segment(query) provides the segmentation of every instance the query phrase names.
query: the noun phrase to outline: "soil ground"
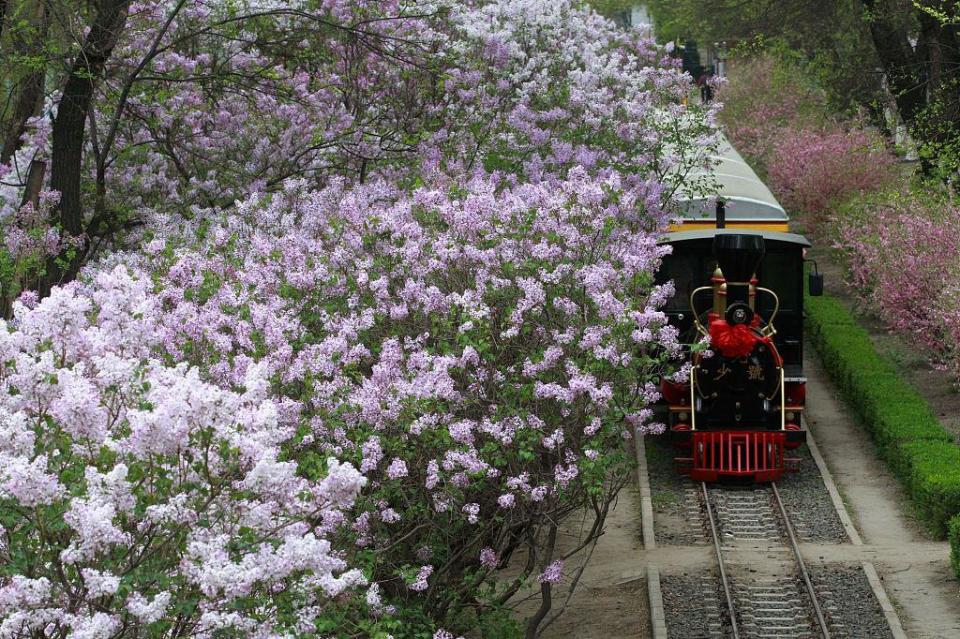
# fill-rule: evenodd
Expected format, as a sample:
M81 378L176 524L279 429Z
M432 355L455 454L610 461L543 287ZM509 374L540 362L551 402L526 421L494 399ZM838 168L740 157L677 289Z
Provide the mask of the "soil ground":
M639 500L636 485L632 484L622 490L606 522L606 531L599 541L566 612L543 635L544 639L612 639L644 637L649 635L649 610L644 567L640 560L641 541Z
M644 563L640 560L641 542L639 497L635 480L622 490L606 519L605 530L598 543L563 614L543 630L542 639L601 639L642 638L650 636L648 598ZM531 612L539 605L539 597L535 594L519 606L518 617ZM566 582L562 582L555 592L553 610L559 610L564 604ZM572 528L576 526L576 521L566 524Z

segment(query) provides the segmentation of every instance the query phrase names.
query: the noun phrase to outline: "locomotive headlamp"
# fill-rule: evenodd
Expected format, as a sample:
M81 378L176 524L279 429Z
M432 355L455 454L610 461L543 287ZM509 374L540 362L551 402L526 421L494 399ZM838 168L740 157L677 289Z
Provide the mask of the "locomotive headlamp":
M804 262L813 262L813 272L808 274L808 287L810 296L823 296L824 278L823 274L819 272L817 261L804 257Z
M791 411L787 411L785 417L786 417L786 421L791 422L793 422L796 416L794 412Z
M728 307L725 313L725 320L732 325L749 324L752 320L754 316L754 311L748 305L741 302L737 302Z

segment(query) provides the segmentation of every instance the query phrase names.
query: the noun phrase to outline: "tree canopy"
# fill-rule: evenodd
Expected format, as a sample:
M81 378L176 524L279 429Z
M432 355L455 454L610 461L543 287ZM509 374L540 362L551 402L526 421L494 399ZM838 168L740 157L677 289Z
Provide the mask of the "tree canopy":
M710 42L724 40L748 52L753 48L777 49L780 54L797 62L826 89L835 107L849 112L861 107L870 111L877 122L884 125L883 111L890 98L896 103L899 113L920 146L926 170L950 176L960 166L958 140L960 133L960 42L957 3L932 0L798 0L793 2L720 0L652 0L659 35L663 38L692 39Z

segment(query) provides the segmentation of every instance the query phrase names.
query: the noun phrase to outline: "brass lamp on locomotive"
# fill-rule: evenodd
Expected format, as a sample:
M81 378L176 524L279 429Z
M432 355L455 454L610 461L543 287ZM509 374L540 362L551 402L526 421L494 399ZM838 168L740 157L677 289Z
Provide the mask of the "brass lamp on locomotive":
M714 481L724 477L776 482L795 462L786 453L806 440L802 417L805 405L805 377L803 373L803 290L804 252L811 244L802 236L787 232L788 217L772 195L731 147L726 148L714 173L721 185L720 199L713 216L704 216L705 201L688 201L688 216L660 241L671 244L674 252L665 258L659 279L675 281L676 293L665 309L670 321L691 344L709 337L711 356L692 352L690 378L682 383L664 379L662 386L669 436L681 451L677 457L681 470L697 480ZM816 275L811 280L811 294L820 294L823 281Z

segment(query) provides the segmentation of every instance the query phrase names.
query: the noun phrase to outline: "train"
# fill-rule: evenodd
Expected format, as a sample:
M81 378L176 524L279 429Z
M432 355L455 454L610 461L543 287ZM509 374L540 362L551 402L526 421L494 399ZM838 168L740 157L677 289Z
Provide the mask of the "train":
M659 282L673 281L675 292L663 309L671 325L675 326L686 344L710 342L707 350L691 348L687 352L689 375L681 381L665 377L661 382L661 406L669 438L676 448L679 471L698 481L740 480L750 482L773 482L797 468L798 460L789 453L807 440L805 424L806 382L803 367L803 306L807 251L812 245L804 236L790 231L790 218L768 188L725 138L703 174L689 176L692 182L705 177L718 186L715 196L679 196L680 215L659 241L672 247L656 275ZM806 279L810 296L823 295L823 277L814 264Z

